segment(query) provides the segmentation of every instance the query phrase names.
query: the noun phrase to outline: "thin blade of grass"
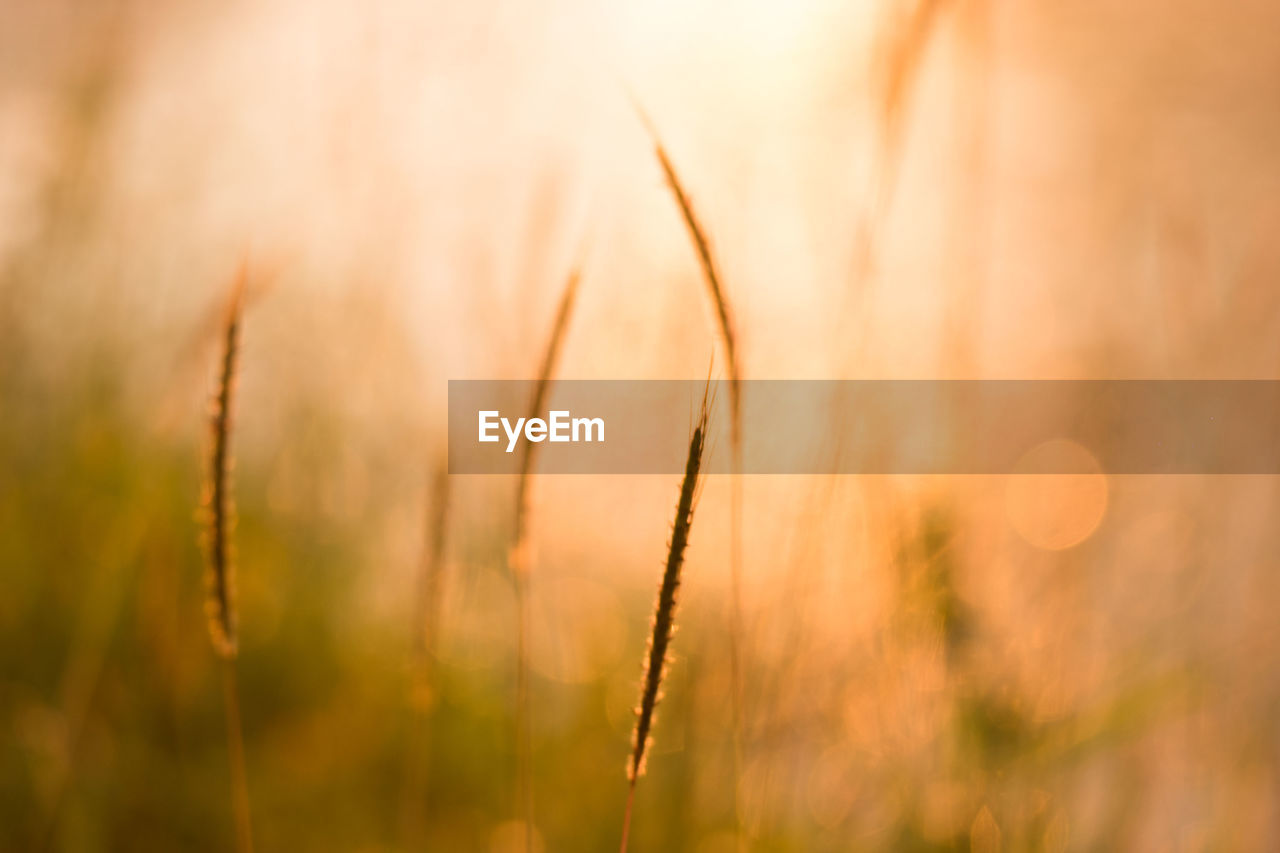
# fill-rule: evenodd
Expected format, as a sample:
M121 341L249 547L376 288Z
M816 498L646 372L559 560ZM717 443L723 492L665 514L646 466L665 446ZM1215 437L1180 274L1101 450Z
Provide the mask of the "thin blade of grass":
M238 376L238 362L245 290L248 276L246 263L242 263L232 287L222 338L223 348L218 379L210 414L210 449L204 493L206 572L206 611L212 644L221 661L236 842L239 853L253 853L253 836L240 706L236 684L235 663L238 651L238 636L233 553L231 536L234 525L234 503L231 492L231 443L234 394Z
M429 717L439 698L441 690L435 666L441 623L451 483L445 458L442 453L432 478L427 531L417 584L411 637L413 661L410 691L410 707L413 715L409 746L405 752L405 767L400 820L401 833L406 849L418 849L423 826L422 805L424 796L429 787L432 743Z
M529 692L531 608L529 587L531 570L530 546L528 541L529 491L538 443L525 442L522 452L515 503L514 540L509 561L517 602L516 767L518 808L526 830L526 850L532 850L534 804L532 788L532 724ZM576 268L568 277L541 363L539 374L530 403L528 418L536 417L545 405L549 395L556 364L563 346L576 297L580 276Z
M627 764L628 792L620 849L625 853L628 843L636 783L644 772L646 755L651 742L656 709L661 697L661 687L669 665L668 651L674 630L677 601L685 552L689 541L704 449L709 411L708 398L704 395L697 422L692 435L680 491L667 559L659 589L645 663L636 723L632 737L632 748Z
M653 123L636 98L631 96L632 104L651 138L660 167L680 211L703 273L704 282L716 316L717 326L726 357L730 397L732 463L734 476L731 486L730 519L730 641L729 646L733 748L733 780L736 822L740 839L742 822L739 785L742 765L743 694L741 666L742 616L742 441L740 384L741 374L735 329L729 302L707 235L694 210L689 196Z
M242 265L233 285L222 333L223 347L217 384L212 401L210 415L210 445L203 502L206 525L204 536L206 559L206 612L213 646L220 656L230 658L236 655L238 642L233 551L231 540L235 511L230 482L232 470L231 440L234 394L238 376L238 365L246 269Z

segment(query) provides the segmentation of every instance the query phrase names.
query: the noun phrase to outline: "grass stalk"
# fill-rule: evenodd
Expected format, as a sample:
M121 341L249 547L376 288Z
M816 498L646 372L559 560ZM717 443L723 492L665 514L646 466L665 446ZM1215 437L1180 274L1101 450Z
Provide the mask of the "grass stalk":
M658 594L645 663L639 704L636 711L637 717L632 739L632 748L627 765L628 791L624 815L620 851L627 851L637 781L644 774L646 757L651 741L656 708L662 696L661 689L669 664L668 650L674 632L677 600L685 551L689 540L704 448L709 409L705 395L698 419L692 435L678 501L668 555Z
M928 47L948 0L917 0L886 39L884 65L876 99L880 120L878 184L873 194L876 213L881 215L893 195L897 181L908 112Z
M528 540L529 518L529 493L538 444L525 441L522 450L515 503L514 537L510 557L510 565L517 603L516 744L516 791L517 809L525 826L527 851L532 849L534 806L532 779L532 722L530 692L531 610L530 584L531 564L530 544ZM575 269L567 279L543 356L527 416L536 418L545 406L557 362L565 340L581 274Z
M730 397L732 472L730 511L730 573L729 656L731 691L731 723L733 743L733 782L736 824L740 841L742 822L739 784L741 779L744 703L741 663L743 628L742 581L742 457L741 374L733 316L721 276L706 233L694 210L688 194L650 118L633 97L633 103L651 138L657 159L682 217L699 262L707 292L715 314L717 328L726 359Z
M253 837L240 707L236 685L235 666L238 650L238 635L232 534L235 518L235 509L231 489L232 456L231 447L233 402L237 381L244 294L248 270L243 264L234 282L223 330L223 348L218 379L210 412L210 447L204 493L206 580L205 609L213 647L221 662L236 839L238 853L253 853Z
M239 853L253 853L253 839L251 813L241 721L241 717L234 658L225 656L221 662L224 702L227 724L229 760L237 845Z
M413 621L411 626L412 662L410 706L413 717L405 757L406 764L401 805L401 832L405 849L415 849L422 829L421 805L430 780L431 735L427 720L439 699L440 687L435 664L441 624L451 482L446 461L442 458L432 478L424 552L418 575Z
M430 506L427 540L419 574L417 602L417 616L414 623L414 651L417 661L418 686L434 692L434 661L440 633L441 613L449 516L450 489L451 483L446 462L442 459L432 478Z
M238 636L233 545L231 539L235 521L234 501L230 491L232 470L231 439L234 396L237 382L245 272L242 268L234 284L223 330L223 344L218 381L214 394L210 414L210 452L204 493L206 570L205 577L205 610L214 650L223 658L234 658L237 652Z

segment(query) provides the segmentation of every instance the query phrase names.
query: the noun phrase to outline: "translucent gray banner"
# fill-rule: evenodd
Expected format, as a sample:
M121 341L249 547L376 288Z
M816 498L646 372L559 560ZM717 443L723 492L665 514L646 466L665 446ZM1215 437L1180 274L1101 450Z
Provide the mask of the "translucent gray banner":
M751 474L1004 474L1008 473L1217 474L1280 474L1280 382L1243 380L1179 381L1115 381L751 380L738 383L741 402L741 472ZM537 471L546 474L674 474L683 471L691 425L707 383L675 380L556 381L541 412L530 413L535 381L465 381L449 382L449 471L454 474L518 474L527 448L535 446ZM734 469L731 439L732 399L729 381L713 382L708 473L731 473Z

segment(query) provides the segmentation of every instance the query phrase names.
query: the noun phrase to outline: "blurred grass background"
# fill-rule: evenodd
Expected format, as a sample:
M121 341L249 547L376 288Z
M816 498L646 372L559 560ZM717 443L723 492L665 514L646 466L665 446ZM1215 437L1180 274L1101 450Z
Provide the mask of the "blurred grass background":
M531 377L564 272L581 251L587 271L560 372L577 377L701 377L712 341L693 256L617 80L631 84L654 113L721 256L749 377L1273 378L1280 350L1275 227L1280 220L1280 25L1266 4L827 3L777 4L266 3L8 2L0 3L0 842L5 850L227 850L233 846L221 701L204 621L197 521L204 422L225 284L246 251L266 283L248 308L236 441L242 642L239 672L257 841L261 850L520 850L512 804L514 606L506 577L511 482L454 478L436 686L424 693L411 668L415 578L426 550L430 474L441 449L445 378ZM1104 478L1102 497L1046 481L1016 494L1002 478L777 478L747 480L746 692L742 811L752 850L1273 850L1280 842L1280 639L1275 631L1277 486L1265 477ZM538 841L547 851L611 849L619 835L631 706L676 485L670 478L543 478L535 482L534 754ZM636 813L633 850L734 850L725 612L728 482L708 481L691 547L673 672ZM427 772L420 800L404 802L411 767Z

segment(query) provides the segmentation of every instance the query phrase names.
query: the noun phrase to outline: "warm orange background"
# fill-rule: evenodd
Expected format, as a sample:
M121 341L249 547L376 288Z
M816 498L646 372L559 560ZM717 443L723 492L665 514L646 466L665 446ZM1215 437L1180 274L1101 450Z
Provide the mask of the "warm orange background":
M203 623L196 523L206 408L227 284L244 257L252 270L236 428L242 700L258 841L262 850L520 849L510 790L512 602L507 576L513 483L465 478L454 482L438 684L426 699L406 675L414 592L430 515L428 481L442 454L447 378L533 378L564 278L579 263L584 275L558 372L570 378L703 378L718 342L694 255L627 91L650 112L713 243L736 319L743 375L753 378L1275 378L1280 358L1280 11L1252 2L555 2L2 2L0 6L0 577L0 847L16 850L230 849L232 832L215 670ZM1268 850L1280 845L1276 483L1266 477L1127 478L1101 472L1076 478L750 478L743 483L746 712L739 809L752 850ZM678 479L535 477L532 492L537 841L546 851L611 849L618 841L630 714ZM671 681L638 802L632 849L734 850L726 649L729 479L706 483L694 527ZM423 802L402 803L405 765L431 767ZM406 747L424 717L432 734L429 758Z

